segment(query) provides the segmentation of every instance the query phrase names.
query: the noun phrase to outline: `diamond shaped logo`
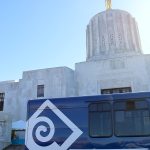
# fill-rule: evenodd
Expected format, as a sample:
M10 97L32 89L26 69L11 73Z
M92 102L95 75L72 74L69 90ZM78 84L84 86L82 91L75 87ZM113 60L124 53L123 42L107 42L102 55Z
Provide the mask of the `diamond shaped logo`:
M83 133L74 123L57 108L50 100L46 100L38 109L29 119L27 122L26 129L26 147L30 150L67 150L79 137ZM42 132L47 132L47 131L47 127L43 125L39 125L36 129L35 133L36 139L41 142L45 142L49 141L53 138L55 131L55 126L51 119L46 116L39 116L47 107L59 118L65 123L72 132L70 136L66 139L62 145L58 145L57 142L53 142L51 145L45 146L38 145L35 141L33 137L33 134L34 128L37 124L42 122L46 123L49 127L50 129L48 132L49 132L46 136L42 136L41 133Z

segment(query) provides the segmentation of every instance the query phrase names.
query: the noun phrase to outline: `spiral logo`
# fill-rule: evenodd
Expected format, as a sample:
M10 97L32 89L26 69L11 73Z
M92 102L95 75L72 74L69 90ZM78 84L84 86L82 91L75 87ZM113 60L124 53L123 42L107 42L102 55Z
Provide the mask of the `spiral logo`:
M83 132L68 118L49 100L46 100L40 107L31 117L27 122L26 131L26 140L25 142L28 149L31 150L37 149L40 150L67 150L76 140ZM55 142L49 145L50 142L53 137L55 132L55 128L54 124L49 117L50 116L40 116L40 115L47 107L55 113L55 115L61 119L72 131L72 133L66 140L62 145L59 145Z
M35 128L31 129L33 130L32 135L34 137L34 141L38 143L39 145L43 145L44 142L44 145L48 145L46 144L51 140L54 135L55 131L55 128L53 123L49 118L43 117L38 117L34 123L33 126Z

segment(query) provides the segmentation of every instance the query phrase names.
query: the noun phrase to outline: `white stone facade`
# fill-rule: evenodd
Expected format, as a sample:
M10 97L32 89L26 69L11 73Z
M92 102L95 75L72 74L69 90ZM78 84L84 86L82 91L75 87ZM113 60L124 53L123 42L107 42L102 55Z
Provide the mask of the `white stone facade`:
M39 98L51 98L66 97L92 95L97 95L101 94L101 89L107 89L129 87L132 89L132 92L150 91L150 55L146 55L142 54L142 50L138 30L137 24L134 18L127 12L119 10L109 10L98 14L91 19L87 27L87 59L85 62L77 63L75 65L75 70L65 67L52 68L29 71L24 72L22 78L17 82L14 81L0 82L0 93L5 93L4 103L4 107L2 112L0 112L0 118L2 113L8 113L12 120L13 121L22 120L26 120L27 106L27 101L30 100L38 99L37 94L37 85L44 85L44 96Z
M73 70L66 67L60 67L56 68L53 68L36 70L32 71L27 71L23 73L23 77L17 82L13 81L3 82L0 83L0 93L5 93L4 106L3 112L7 112L7 113L11 114L12 121L16 121L22 119L22 120L26 120L26 108L27 102L28 100L37 99L37 85L44 85L44 97L42 98L50 98L67 97L76 96L75 85L74 71Z
M101 89L121 88L122 87L131 87L133 92L150 91L150 71L149 73L150 65L150 55L136 55L134 56L126 56L117 58L109 59L98 61L93 61L78 63L76 65L76 71L77 91L78 95L82 96L89 95L96 95L101 94Z
M0 112L0 150L1 150L5 147L9 145L11 142L11 135L10 137L11 133L11 115L7 113L3 112Z

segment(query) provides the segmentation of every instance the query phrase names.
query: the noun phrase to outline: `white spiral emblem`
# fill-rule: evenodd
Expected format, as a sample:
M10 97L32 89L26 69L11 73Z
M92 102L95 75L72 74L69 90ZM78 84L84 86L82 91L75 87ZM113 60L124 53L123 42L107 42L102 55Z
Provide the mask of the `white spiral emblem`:
M28 149L31 150L67 150L75 141L82 133L82 131L72 122L49 100L46 100L40 107L31 117L27 122L26 129L26 139L25 143ZM51 142L51 140L54 136L55 132L55 128L54 124L51 120L51 119L46 116L40 116L40 115L48 106L50 110L51 110L72 130L72 134L67 138L61 146L59 145L55 142Z
M37 118L36 118L35 122L32 124L33 132L32 134L34 134L33 137L35 137L36 141L34 142L38 141L38 143L43 142L41 143L45 143L51 140L54 135L55 131L55 127L53 123L49 118L43 117L39 117ZM47 134L45 136L41 135L43 134Z

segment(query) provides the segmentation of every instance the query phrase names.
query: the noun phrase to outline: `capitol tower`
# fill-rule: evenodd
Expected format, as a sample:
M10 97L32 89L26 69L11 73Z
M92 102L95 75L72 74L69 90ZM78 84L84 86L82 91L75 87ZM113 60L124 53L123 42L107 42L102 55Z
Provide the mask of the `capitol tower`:
M120 10L109 9L105 11L100 13L99 13L92 18L89 23L87 27L87 37L86 35L87 41L87 61L93 60L97 60L119 56L133 55L142 53L140 40L138 28L136 21L128 12Z
M143 54L141 44L139 32L137 23L135 19L129 12L122 10L116 9L112 9L111 4L111 0L105 0L106 4L106 10L95 15L89 22L87 26L86 33L86 62L77 63L76 66L77 87L78 95L88 95L105 94L118 93L133 92L150 91L150 55Z

